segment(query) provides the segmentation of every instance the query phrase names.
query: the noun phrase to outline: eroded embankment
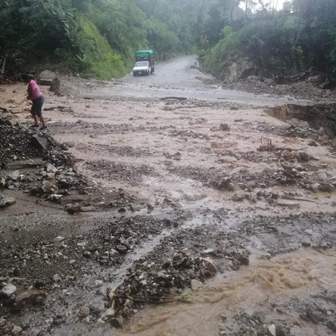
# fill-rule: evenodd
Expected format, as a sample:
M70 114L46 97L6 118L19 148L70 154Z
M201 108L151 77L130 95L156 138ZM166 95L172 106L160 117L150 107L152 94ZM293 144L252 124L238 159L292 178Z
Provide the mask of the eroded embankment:
M285 121L292 120L292 124L297 120L305 122L313 129L318 130L322 133L326 133L327 135L332 137L336 136L336 103L331 103L327 104L302 105L292 104L288 104L278 107L272 108L269 113L273 116L280 119Z

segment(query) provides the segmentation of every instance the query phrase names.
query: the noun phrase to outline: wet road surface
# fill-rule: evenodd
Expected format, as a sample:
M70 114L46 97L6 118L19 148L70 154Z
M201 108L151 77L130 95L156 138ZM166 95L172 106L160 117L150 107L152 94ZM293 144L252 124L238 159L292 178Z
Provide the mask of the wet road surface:
M241 91L224 89L212 76L201 73L198 69L198 62L196 56L186 56L158 64L154 75L149 76L135 77L129 75L122 79L114 82L112 85L107 83L106 87L102 88L90 87L90 90L83 89L80 93L86 97L105 98L116 96L127 98L151 99L169 97L177 97L191 99L197 99L215 103L220 103L227 102L261 106L274 106L295 101L290 97L276 97L269 95L254 95L256 94Z

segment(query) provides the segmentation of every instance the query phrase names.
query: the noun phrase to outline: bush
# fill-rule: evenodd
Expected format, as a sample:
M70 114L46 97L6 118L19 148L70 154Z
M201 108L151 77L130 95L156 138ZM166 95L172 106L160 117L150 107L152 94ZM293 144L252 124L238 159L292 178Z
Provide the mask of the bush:
M100 33L97 28L89 19L82 15L81 14L78 18L79 29L76 42L78 46L79 52L77 56L77 65L80 72L87 75L93 75L100 79L110 79L113 77L118 77L122 75L126 72L126 69L121 56L114 52L108 42Z

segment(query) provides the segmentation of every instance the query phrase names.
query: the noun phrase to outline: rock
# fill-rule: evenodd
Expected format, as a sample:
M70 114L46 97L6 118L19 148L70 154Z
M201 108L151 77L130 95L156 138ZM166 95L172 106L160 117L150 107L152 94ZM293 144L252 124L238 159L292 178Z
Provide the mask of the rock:
M234 62L230 61L223 67L224 71L223 76L228 82L235 82L239 80L239 79L243 79L247 77L251 77L255 72L254 65L246 58L240 57Z
M122 244L118 244L115 248L118 252L122 254L126 254L128 250L128 247L126 245Z
M272 325L270 325L268 326L268 330L271 336L277 336L276 327L273 323Z
M86 258L91 258L91 254L92 255L90 251L86 250L84 251L83 252L83 256Z
M6 187L6 178L2 177L0 177L0 187L1 189Z
M23 330L20 326L14 325L11 332L13 336L20 335L23 331Z
M23 305L29 305L42 304L47 296L45 291L34 289L30 289L23 292L22 292L16 296L16 305L20 306Z
M16 170L12 172L7 175L8 177L9 178L14 181L17 181L18 180L20 176L20 172L17 170Z
M203 283L198 280L194 279L192 279L191 282L191 286L192 290L196 290L202 287L203 285Z
M175 253L173 257L172 264L175 269L190 268L192 264L192 261L190 257L185 254L185 253L180 251L180 252Z
M98 288L103 286L104 282L101 280L95 280L95 287Z
M40 85L51 85L52 83L57 77L56 73L49 70L45 70L41 72L38 77L38 81Z
M28 160L20 160L8 163L6 165L9 170L24 169L28 168L39 167L44 165L44 161L41 159L30 159Z
M59 170L52 164L48 163L46 167L46 171L51 173L55 173Z
M232 199L232 201L236 202L240 202L244 201L247 197L245 193L237 193L233 195L231 199Z
M53 92L57 95L60 95L61 93L61 83L59 78L54 78L51 82L49 90L52 92Z
M297 202L292 201L288 200L278 200L277 203L278 206L290 208L291 209L300 207L300 204Z
M93 212L97 210L94 206L82 206L81 208L81 212Z
M311 247L311 245L312 245L310 240L308 239L304 239L306 240L303 240L301 244L302 244L303 247Z
M35 134L33 136L34 141L34 145L39 149L45 152L48 148L49 146L49 142L47 138L46 137Z
M87 306L86 305L82 306L79 310L78 315L80 319L84 319L90 315L90 308Z
M4 317L0 317L0 328L3 328L6 324L7 322L5 318Z
M298 161L303 162L307 162L312 158L305 152L299 152L298 151L297 156Z
M49 181L44 180L42 183L42 188L41 188L43 193L48 194L54 194L57 190L58 189L57 186Z
M56 242L62 242L65 238L62 236L57 236L54 240L54 242L58 243Z
M81 212L81 208L80 204L76 203L70 203L65 206L66 211L70 214L72 215L77 213Z
M307 144L310 146L312 146L317 147L318 145L318 143L316 141L312 140Z
M0 208L5 208L10 206L16 203L16 199L12 197L7 197L0 193Z
M223 178L221 179L217 179L213 180L211 184L217 189L221 190L230 191L234 191L234 186L230 178Z
M200 262L201 272L204 278L210 278L216 275L217 273L217 268L214 262L209 258L200 258Z
M53 276L53 281L56 282L60 282L62 279L60 275L56 274L54 275Z
M320 189L320 184L318 183L313 183L310 187L311 191L315 193L318 193Z
M219 127L220 130L223 131L230 131L230 126L229 125L225 123L221 123Z
M334 185L330 183L320 183L319 187L319 191L323 192L327 192L329 193L334 191L335 189Z
M201 254L201 255L206 256L213 255L215 254L216 250L211 248L209 248L207 249L202 251Z
M96 317L100 316L103 312L105 309L105 305L103 301L102 301L98 303L95 303L97 302L90 304L90 313Z
M336 333L336 322L331 320L329 320L326 324L327 327L332 331Z
M48 200L53 202L60 203L60 202L63 197L63 195L59 194L50 194L52 195L48 196Z
M119 317L115 317L110 320L110 323L113 327L118 328L122 328L124 322L122 316L117 316Z
M17 290L16 286L12 284L8 284L2 288L0 292L1 296L4 296L5 298L9 298L13 296L13 294L14 296Z
M103 321L107 321L114 317L115 316L115 312L114 308L110 307L112 308L107 309L104 313L101 318Z

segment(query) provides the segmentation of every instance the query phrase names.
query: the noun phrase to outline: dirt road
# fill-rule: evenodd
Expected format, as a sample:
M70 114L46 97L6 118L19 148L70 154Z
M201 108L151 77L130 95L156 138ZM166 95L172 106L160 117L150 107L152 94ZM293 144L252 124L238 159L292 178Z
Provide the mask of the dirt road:
M336 331L335 237L336 161L332 140L325 129L315 129L304 120L293 119L285 120L286 103L306 104L293 98L261 95L222 89L216 81L197 70L194 57L183 57L158 66L155 76L128 78L112 82L70 80L64 83L69 95L58 97L48 94L45 111L51 135L66 146L75 158L77 171L88 178L93 188L102 192L105 209L98 211L95 203L91 211L73 216L66 214L59 208L50 210L35 203L27 214L26 198L1 213L0 224L7 241L1 253L9 260L2 263L5 282L14 268L22 270L16 284L22 287L40 280L48 294L44 306L23 307L17 312L4 307L0 312L6 319L20 326L27 335L234 335L329 335ZM5 87L1 95L8 98L14 87ZM123 331L112 330L111 325L124 325ZM8 249L23 251L13 258ZM50 254L51 262L41 257L41 253ZM22 92L22 86L15 86L16 92ZM24 113L17 116L25 122Z
M229 90L221 87L220 83L211 76L200 72L198 69L199 65L196 56L182 57L157 65L154 76L134 77L130 75L121 80L115 81L112 83L106 83L105 87L97 86L89 84L87 88L83 87L77 87L74 92L78 95L95 98L109 98L118 96L123 98L156 99L168 97L184 97L188 99L195 99L218 103L223 103L227 102L261 106L269 106L287 103L295 99L289 96L273 97L267 94L261 95L235 90Z

